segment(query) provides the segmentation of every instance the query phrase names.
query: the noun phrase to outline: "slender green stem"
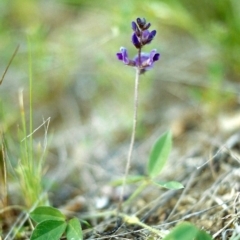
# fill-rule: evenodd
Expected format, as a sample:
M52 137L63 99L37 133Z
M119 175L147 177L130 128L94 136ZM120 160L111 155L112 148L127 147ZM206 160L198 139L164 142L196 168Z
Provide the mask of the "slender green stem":
M123 200L124 192L126 184L126 180L130 170L132 154L135 140L136 128L137 124L138 106L138 92L139 86L140 72L140 68L137 68L136 73L135 81L134 96L134 108L133 125L131 139L129 148L127 160L124 177L122 187L122 191L120 195L120 199L118 208L119 212L121 209Z
M29 145L29 160L31 164L32 169L33 171L33 162L32 164L33 158L33 140L32 136L33 126L33 122L32 105L32 56L31 43L29 37L28 38L28 52L29 70L29 135L30 133L29 140L30 144Z
M139 83L141 71L141 46L138 50L138 66L136 70L135 80L134 95L134 106L133 125L131 139L128 153L127 162L126 164L124 177L122 187L122 191L121 191L119 203L118 208L118 212L120 212L122 207L124 192L126 184L127 177L129 173L131 165L131 162L133 150L135 139L137 122L138 110L138 101ZM140 41L142 45L142 35L140 35Z
M149 181L144 180L141 185L138 186L138 187L132 194L124 203L124 205L127 205L135 199L146 187L149 183L147 182Z
M24 105L23 94L23 90L19 90L19 102L21 117L22 124L23 130L23 134L25 138L27 136L26 121ZM23 161L25 166L29 166L28 157L28 152L27 154L28 150L27 152L28 149L27 142L28 141L24 140L24 151L22 148L21 150L23 154L23 156L22 161Z

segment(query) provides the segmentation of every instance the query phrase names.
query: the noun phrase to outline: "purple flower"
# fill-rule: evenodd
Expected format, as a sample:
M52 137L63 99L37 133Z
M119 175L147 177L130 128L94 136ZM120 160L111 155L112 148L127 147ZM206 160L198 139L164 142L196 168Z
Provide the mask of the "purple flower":
M142 34L142 41L143 45L148 44L152 41L156 34L156 30L151 31L151 32L148 30L144 30Z
M156 35L157 31L156 30L150 31L149 29L151 25L151 24L147 22L145 18L137 18L136 21L132 21L132 28L133 32L132 37L132 42L134 46L138 49L138 53L133 59L129 59L128 56L127 49L123 47L120 48L120 52L116 54L118 59L124 63L126 65L138 68L140 73L143 73L148 70L152 68L155 61L159 61L160 55L155 49L150 52L151 53L146 53L142 52L143 47L148 44L150 44Z
M132 42L134 46L138 49L140 49L145 45L151 43L151 42L154 38L157 32L156 30L150 31L148 30L151 25L151 24L146 22L145 18L137 18L136 22L133 21L132 24L133 35L132 36Z
M132 60L128 58L127 48L121 47L120 50L120 52L116 54L118 59L124 63L126 65L132 66L133 67L137 67L141 69L141 73L143 73L147 70L150 70L153 66L154 62L159 60L160 56L156 49L152 50L150 53L146 53L142 52L141 55L140 61L139 62L139 57L137 54ZM140 62L140 67L139 65Z
M147 24L146 21L146 19L144 18L137 18L136 21L138 25L141 29Z

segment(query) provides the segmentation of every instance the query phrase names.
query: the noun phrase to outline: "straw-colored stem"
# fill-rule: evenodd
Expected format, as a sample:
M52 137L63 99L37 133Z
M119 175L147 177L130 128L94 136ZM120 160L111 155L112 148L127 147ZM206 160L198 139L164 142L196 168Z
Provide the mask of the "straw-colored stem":
M124 222L128 224L131 224L139 226L146 230L147 230L153 234L154 234L162 238L166 236L166 233L163 231L159 230L144 223L136 216L132 215L128 215L123 213L121 213L114 211L105 211L105 212L90 214L92 215L87 215L83 216L85 220L86 219L91 219L100 218L113 215L113 216L117 216L123 219Z
M3 170L2 168L3 176L3 197L2 204L3 202L3 207L6 207L7 205L8 200L7 183L7 174L6 159L4 143L3 133L1 133L1 140L2 144L1 142L2 159L3 167L2 165Z
M24 136L27 136L26 121L24 105L23 94L23 90L21 90L23 89L19 90L19 102L21 118L22 121L23 133ZM27 151L28 147L27 145L27 141L25 139L24 143L24 147L25 151L23 151L24 155L22 159L20 159L24 162L22 163L26 166L29 166L29 160Z

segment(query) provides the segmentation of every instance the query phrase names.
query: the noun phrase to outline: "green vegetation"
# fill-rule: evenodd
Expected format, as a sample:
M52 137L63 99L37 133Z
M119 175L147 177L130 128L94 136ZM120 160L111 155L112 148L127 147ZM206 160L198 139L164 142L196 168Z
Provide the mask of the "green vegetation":
M77 218L73 218L66 222L65 216L57 209L50 207L37 207L32 213L31 211L30 217L37 223L38 223L32 234L31 238L29 239L34 240L49 239L58 240L66 231L66 236L68 240L75 239L79 239L79 240L83 239L81 227L79 222Z
M188 141L192 142L194 151L200 135L187 137L170 130L173 121L186 105L199 114L197 129L206 135L221 134L221 129L217 128L218 117L227 113L235 113L238 106L238 87L240 76L240 4L238 0L204 1L177 0L121 1L113 4L111 0L97 1L78 0L44 1L35 0L15 1L1 0L0 5L0 54L0 103L0 234L3 239L61 239L84 239L93 236L100 237L109 232L119 216L130 231L125 233L118 222L113 233L126 238L133 236L152 239L157 236L164 240L177 239L210 239L226 235L232 239L239 239L236 223L238 218L236 197L222 199L218 191L201 193L206 185L187 198L188 190L206 179L200 177L191 186L191 163L198 167L204 163L190 162L191 157L186 157L190 151ZM141 76L139 90L139 111L130 171L126 178L126 195L119 196L119 189L122 185L127 152L132 125L132 113L134 98L134 70L122 65L116 58L119 47L125 44L131 56L136 54L131 46L131 22L139 16L147 18L157 32L153 46L162 54L154 69ZM197 219L180 217L189 212L207 212L213 208L234 200L234 202L218 219L232 216L229 223L210 225L216 221L210 217L203 223ZM208 204L201 196L211 196L219 194L205 209L187 208L188 204L196 206L203 201ZM214 163L211 167L211 178L222 184L217 176L224 173L216 171ZM120 214L115 209L121 196L124 200ZM168 208L162 212L165 197L171 195ZM71 202L79 195L85 200L79 203ZM175 175L168 176L169 169L176 169ZM184 124L179 127L181 133L187 128ZM179 144L176 151L172 146L172 142ZM224 132L220 140L232 133ZM149 52L153 47L147 45L145 51ZM181 157L187 161L179 166ZM185 204L183 208L179 207L181 199ZM103 196L106 201L99 203ZM183 168L187 177L183 178ZM187 189L181 189L189 184Z

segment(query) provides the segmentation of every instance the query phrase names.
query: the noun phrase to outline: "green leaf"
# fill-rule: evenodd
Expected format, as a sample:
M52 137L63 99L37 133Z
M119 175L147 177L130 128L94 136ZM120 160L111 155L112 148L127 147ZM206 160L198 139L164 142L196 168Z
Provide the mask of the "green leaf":
M171 132L169 131L167 132L166 132L157 140L152 149L150 155L148 162L148 175L152 178L158 176L166 163L170 152L172 147L172 141Z
M175 190L184 188L184 187L181 183L176 181L162 182L155 182L154 180L154 183L158 186L166 188L171 190Z
M68 223L68 225L66 231L66 235L68 240L82 240L83 238L83 236L81 226L78 219L76 218L71 219Z
M91 224L90 224L85 220L79 219L79 220L82 226L84 224L89 228L91 228Z
M202 230L200 230L195 226L187 222L183 222L175 227L163 240L202 240L212 240L211 236L204 231Z
M49 206L42 206L38 207L33 211L30 213L30 217L36 222L39 223L46 220L54 220L63 221L65 220L65 216L57 209Z
M59 240L65 231L67 224L65 221L50 220L46 220L38 224L34 230L31 236L30 240Z
M130 184L139 182L145 179L146 177L142 175L136 175L134 176L128 176L126 180L126 184ZM109 183L113 186L119 186L123 184L123 179L117 179L110 182L112 183Z

